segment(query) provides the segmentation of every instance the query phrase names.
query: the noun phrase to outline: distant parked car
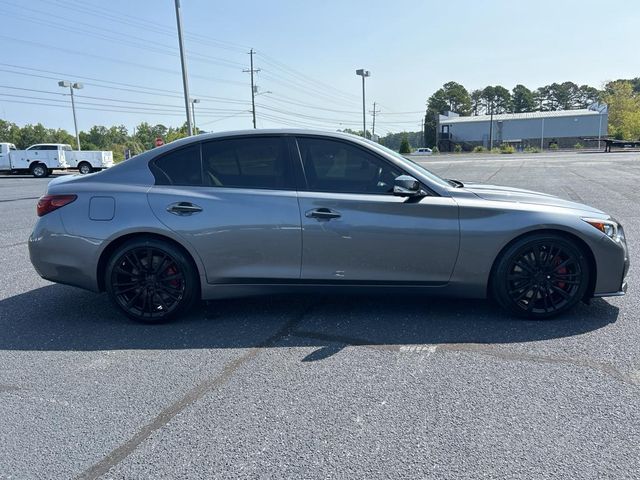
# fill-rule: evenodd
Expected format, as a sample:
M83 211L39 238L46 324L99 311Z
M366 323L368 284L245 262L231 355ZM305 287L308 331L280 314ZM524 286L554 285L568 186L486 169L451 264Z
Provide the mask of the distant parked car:
M421 156L432 155L432 149L426 147L422 147L417 149L410 154L412 156Z
M629 261L623 228L614 218L595 208L542 193L513 188L474 184L440 178L415 162L373 142L347 134L288 129L231 132L192 136L151 150L92 176L65 176L54 179L37 205L38 221L29 240L30 259L42 278L108 294L117 307L138 321L159 322L183 313L198 300L291 290L321 292L369 289L396 293L401 287L423 295L434 294L479 298L492 297L509 312L538 320L557 315L592 297L624 295Z

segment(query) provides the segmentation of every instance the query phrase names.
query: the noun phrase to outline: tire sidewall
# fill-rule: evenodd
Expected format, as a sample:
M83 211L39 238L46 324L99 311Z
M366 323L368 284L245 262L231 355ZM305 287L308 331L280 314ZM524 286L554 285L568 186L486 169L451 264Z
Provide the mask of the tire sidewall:
M39 163L37 163L31 167L31 171L32 175L36 178L44 178L48 176L48 169L43 165ZM40 174L36 173L38 172L43 172Z
M80 173L84 175L92 172L92 168L88 163L84 162L80 164L78 168ZM86 171L83 171L84 168L86 168Z
M541 320L550 318L560 315L574 307L579 301L583 299L587 291L591 273L588 260L583 249L574 242L562 235L554 234L532 234L515 242L505 250L497 261L495 270L492 276L491 289L494 299L504 308L511 313L534 320ZM539 313L527 312L516 305L508 294L507 281L508 270L512 259L531 247L531 244L553 242L572 252L576 257L583 275L582 280L577 293L568 303L558 310L551 312Z

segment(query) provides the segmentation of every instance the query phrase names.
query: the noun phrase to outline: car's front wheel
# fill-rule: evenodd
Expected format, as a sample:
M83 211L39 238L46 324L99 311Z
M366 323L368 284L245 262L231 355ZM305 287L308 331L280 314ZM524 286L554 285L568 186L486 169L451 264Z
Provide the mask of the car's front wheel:
M576 243L561 235L553 234L536 234L522 239L509 246L498 260L492 276L491 288L494 297L502 307L515 314L533 319L543 319L555 316L572 308L585 296L589 282L589 263L582 249Z
M161 323L184 313L192 306L199 296L199 285L197 272L194 265L182 250L167 242L149 237L128 240L113 253L107 265L105 276L105 284L107 292L112 301L127 315L134 320L150 323Z

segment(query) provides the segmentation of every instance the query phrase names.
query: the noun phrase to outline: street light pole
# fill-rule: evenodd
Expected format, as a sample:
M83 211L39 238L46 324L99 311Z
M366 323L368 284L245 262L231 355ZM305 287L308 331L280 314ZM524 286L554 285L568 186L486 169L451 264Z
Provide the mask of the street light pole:
M362 69L359 69L355 71L357 75L362 77L362 103L363 125L363 137L366 138L366 111L365 88L365 78L370 76L370 71Z
M58 84L61 87L68 87L70 90L71 101L73 114L74 124L77 146L77 150L81 151L79 135L77 124L77 120L75 107L74 94L73 89L82 89L84 84L77 82L63 81L59 81Z
M191 114L191 110L189 107L189 91L186 60L184 54L184 44L182 34L182 25L180 9L180 0L175 0L175 6L177 26L179 46L181 62L183 82L185 106L186 110L188 133L189 136L193 135L192 119Z
M193 122L193 129L194 133L197 133L196 121L195 116L195 105L196 103L200 103L200 99L194 98L195 99L191 99L192 118Z

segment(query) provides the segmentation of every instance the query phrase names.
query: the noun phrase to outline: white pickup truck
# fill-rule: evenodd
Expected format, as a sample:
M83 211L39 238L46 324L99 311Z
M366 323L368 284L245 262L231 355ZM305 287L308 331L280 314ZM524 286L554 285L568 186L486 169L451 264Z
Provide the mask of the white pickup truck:
M35 145L25 150L17 150L14 144L8 143L0 143L0 171L5 171L11 173L29 173L38 178L46 177L52 173L54 169L65 169L69 168L66 158L67 151L50 148L33 148L40 146Z
M70 145L64 144L36 144L29 147L25 150L17 150L13 144L7 143L0 143L0 171L19 172L28 172L37 177L46 177L55 169L63 169L74 168L85 174L111 167L113 163L113 153L109 151L73 151Z

